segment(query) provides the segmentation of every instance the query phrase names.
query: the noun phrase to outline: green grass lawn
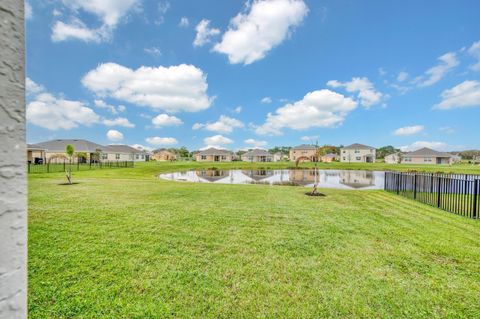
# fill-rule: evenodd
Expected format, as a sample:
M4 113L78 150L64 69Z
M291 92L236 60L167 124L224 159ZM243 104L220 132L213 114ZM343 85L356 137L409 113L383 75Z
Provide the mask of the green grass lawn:
M74 173L76 185L62 186L63 174L33 174L29 178L29 318L250 318L254 317L271 318L287 317L296 318L480 318L480 222L464 218L382 191L362 191L322 190L327 196L314 198L304 196L305 188L285 186L200 184L164 181L156 178L159 173L198 167L236 168L240 167L285 168L289 163L244 164L178 163L145 163L131 169L107 169ZM460 165L440 169L468 173L480 173L479 166ZM320 167L333 168L364 168L365 164L348 166L337 163ZM375 164L369 168L381 170L387 164Z

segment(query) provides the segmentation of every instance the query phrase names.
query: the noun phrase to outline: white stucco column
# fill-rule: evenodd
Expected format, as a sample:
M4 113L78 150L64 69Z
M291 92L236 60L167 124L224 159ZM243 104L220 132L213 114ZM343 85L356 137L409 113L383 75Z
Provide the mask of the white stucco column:
M25 115L24 32L24 0L0 0L0 7L0 318L27 318L27 269L26 265L27 255L27 207L26 158L25 131Z

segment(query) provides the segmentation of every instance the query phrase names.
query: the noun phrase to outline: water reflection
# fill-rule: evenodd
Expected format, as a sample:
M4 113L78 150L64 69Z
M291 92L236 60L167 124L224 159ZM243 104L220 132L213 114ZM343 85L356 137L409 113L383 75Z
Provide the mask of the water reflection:
M311 169L307 170L206 170L179 172L169 173L160 175L160 178L169 180L208 183L239 184L258 184L281 185L296 185L310 187L317 183L319 188L356 189L383 189L384 185L384 172L374 171L342 170L318 170Z

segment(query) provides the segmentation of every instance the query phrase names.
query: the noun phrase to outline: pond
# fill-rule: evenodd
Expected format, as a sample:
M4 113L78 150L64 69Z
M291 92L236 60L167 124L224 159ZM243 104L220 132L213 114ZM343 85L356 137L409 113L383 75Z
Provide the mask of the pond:
M367 190L380 189L384 189L384 179L385 173L381 171L347 170L322 170L306 169L290 170L286 169L280 170L218 170L202 170L177 172L161 174L160 178L167 180L203 183L244 184L288 185L311 187L317 182L319 188L351 189L349 190L363 189Z

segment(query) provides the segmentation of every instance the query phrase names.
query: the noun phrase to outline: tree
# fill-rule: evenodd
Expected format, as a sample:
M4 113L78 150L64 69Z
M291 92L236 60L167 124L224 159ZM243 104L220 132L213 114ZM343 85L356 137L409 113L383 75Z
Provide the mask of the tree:
M276 146L273 148L269 149L269 152L274 154L275 153L280 153L286 155L288 155L290 151L291 147L287 146Z
M69 184L72 184L72 169L71 171L72 158L74 154L74 149L73 145L69 144L66 146L65 154L66 153L69 159L69 167L67 173L66 171L66 176L68 180Z
M190 153L186 147L184 146L183 146L177 150L177 154L178 153L180 157L185 158L186 158L190 157Z
M376 150L376 156L378 159L382 159L391 154L393 154L399 152L400 152L400 150L393 147L393 146L390 145L388 146L381 147Z

